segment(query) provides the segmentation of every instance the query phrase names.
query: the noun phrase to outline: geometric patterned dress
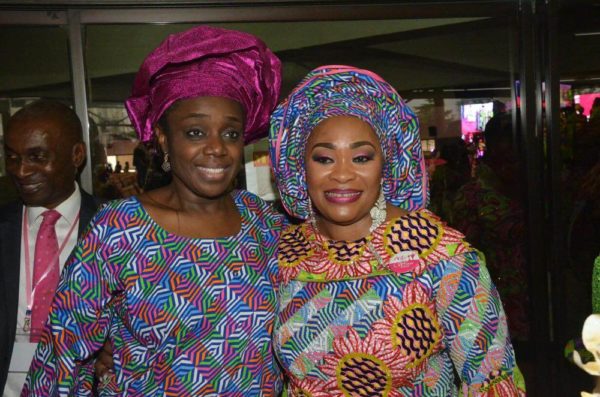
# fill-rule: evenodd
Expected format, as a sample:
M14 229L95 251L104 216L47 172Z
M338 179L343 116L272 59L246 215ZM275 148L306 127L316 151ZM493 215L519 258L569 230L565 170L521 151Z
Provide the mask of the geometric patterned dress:
M525 394L523 381L516 366L503 309L496 290L490 279L481 254L464 241L460 233L448 227L429 211L419 210L384 223L366 237L352 242L325 240L309 222L288 227L282 234L278 256L281 280L278 317L276 321L274 338L275 350L287 376L289 396L317 397L336 396L436 396L521 396ZM460 388L455 387L454 372L459 376Z
M232 195L241 216L241 229L236 235L213 239L194 239L171 234L155 223L135 197L108 203L95 217L87 233L77 246L61 277L44 335L37 349L22 396L91 395L91 357L99 349L107 337L113 343L114 380L98 386L98 394L128 396L278 396L282 386L281 375L273 356L271 340L276 304L278 273L276 259L277 244L283 225L283 217L257 196L244 191L234 191Z

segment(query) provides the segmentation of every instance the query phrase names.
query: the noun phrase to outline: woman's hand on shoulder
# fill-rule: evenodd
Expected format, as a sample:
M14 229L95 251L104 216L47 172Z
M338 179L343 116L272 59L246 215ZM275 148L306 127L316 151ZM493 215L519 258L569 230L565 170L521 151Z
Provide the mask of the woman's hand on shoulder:
M106 375L114 369L113 352L113 348L111 342L107 340L104 344L101 350L99 351L94 364L94 372L97 379L101 379L102 377Z

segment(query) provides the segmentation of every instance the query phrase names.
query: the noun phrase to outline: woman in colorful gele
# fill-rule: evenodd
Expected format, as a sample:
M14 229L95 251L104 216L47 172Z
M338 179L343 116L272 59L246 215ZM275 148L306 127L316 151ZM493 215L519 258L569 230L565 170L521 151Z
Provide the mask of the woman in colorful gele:
M516 366L503 308L480 253L466 242L459 232L448 227L435 215L425 209L428 199L428 188L416 116L390 85L374 73L346 66L325 66L313 70L276 109L271 119L270 143L271 159L282 201L289 214L306 222L285 228L280 241L278 257L280 269L279 310L274 333L274 348L288 378L290 396L455 396L459 393L466 396L524 396L523 381ZM454 373L458 374L460 387L455 386Z
M114 371L97 386L100 395L158 396L167 395L192 396L277 396L281 388L281 377L272 353L271 334L276 308L277 265L275 251L284 219L254 194L230 188L242 164L243 144L267 129L269 115L277 103L281 79L280 62L260 39L245 33L203 26L170 36L145 59L135 79L132 95L125 105L141 141L157 137L164 154L163 166L173 174L171 184L136 197L110 202L95 217L86 236L79 243L61 279L44 336L36 352L23 395L81 395L88 392L92 369L89 361L107 339L113 348Z

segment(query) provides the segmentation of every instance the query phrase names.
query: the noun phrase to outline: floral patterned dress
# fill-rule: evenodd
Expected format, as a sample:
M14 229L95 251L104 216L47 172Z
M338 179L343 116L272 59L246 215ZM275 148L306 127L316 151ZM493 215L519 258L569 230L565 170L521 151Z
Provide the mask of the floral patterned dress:
M353 242L327 241L308 223L287 227L282 236L278 253L281 281L279 296L279 309L275 332L275 351L289 379L288 391L291 396L391 396L456 396L459 392L454 381L454 371L460 376L462 396L524 396L522 380L517 369L502 306L488 273L481 254L464 241L461 234L445 225L429 211L422 210L385 222L367 237Z

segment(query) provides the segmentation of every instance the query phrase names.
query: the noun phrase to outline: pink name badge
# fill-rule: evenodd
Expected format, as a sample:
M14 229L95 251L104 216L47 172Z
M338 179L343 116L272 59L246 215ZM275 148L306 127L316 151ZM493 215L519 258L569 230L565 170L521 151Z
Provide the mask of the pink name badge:
M420 263L420 259L416 251L403 251L396 254L389 260L387 265L388 269L392 271L397 274L404 273L412 272L418 267Z

